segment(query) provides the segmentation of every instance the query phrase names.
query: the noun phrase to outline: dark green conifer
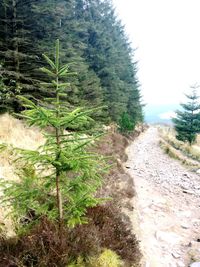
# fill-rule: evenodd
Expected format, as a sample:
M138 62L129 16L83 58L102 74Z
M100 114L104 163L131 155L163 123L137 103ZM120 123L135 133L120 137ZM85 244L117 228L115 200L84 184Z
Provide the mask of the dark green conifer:
M135 126L133 122L128 114L124 112L121 116L120 120L119 121L119 128L120 132L125 133L129 133L133 131Z
M197 134L198 133L200 132L200 104L198 100L199 98L196 91L196 87L193 87L192 93L186 96L188 100L188 102L181 105L183 109L182 111L178 110L176 113L177 117L173 119L175 129L177 133L176 138L184 142L189 142L190 146L193 142L195 142Z
M62 44L62 57L69 65L71 72L78 72L80 76L68 78L71 85L67 90L68 97L66 100L66 105L71 106L78 106L83 105L98 106L104 104L109 108L99 111L98 118L105 121L113 120L118 121L121 115L124 111L130 116L135 123L142 120L142 109L139 85L136 76L137 69L133 59L133 52L123 27L121 23L116 16L111 1L107 0L71 0L67 1L63 0L40 0L36 1L28 0L4 0L0 2L0 20L1 24L0 35L0 61L1 65L0 74L4 82L9 98L4 103L0 101L0 107L18 111L22 108L18 100L15 96L19 93L27 97L36 103L39 102L45 104L45 98L52 96L52 92L39 86L40 82L47 78L37 70L44 65L41 54L48 50L52 57L54 52L52 40L60 39Z

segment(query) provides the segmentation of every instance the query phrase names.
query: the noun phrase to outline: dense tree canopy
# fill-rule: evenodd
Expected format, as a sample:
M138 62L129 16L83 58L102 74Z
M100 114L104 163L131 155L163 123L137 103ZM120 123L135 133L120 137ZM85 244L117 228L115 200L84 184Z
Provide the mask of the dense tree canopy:
M26 96L37 102L44 103L46 97L52 96L52 93L40 85L40 81L45 79L39 70L45 63L42 57L43 51L51 51L49 57L53 55L53 45L55 40L59 38L62 45L62 59L69 64L72 72L79 72L78 76L74 75L68 78L72 86L66 89L68 96L65 103L70 106L83 105L89 105L93 106L104 105L108 106L101 113L97 114L101 120L107 121L110 119L117 121L124 112L128 114L132 119L134 123L142 120L142 110L141 99L138 81L136 75L137 69L136 65L133 61L133 53L123 27L121 23L116 16L111 1L107 0L5 0L0 2L0 88L0 101L1 111L10 109L18 112L21 108L16 97L18 93Z

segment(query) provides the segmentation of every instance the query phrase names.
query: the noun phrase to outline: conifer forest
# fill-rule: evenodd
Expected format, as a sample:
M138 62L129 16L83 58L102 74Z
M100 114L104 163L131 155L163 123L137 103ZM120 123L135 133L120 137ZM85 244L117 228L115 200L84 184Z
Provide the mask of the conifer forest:
M41 84L47 78L38 70L46 64L41 54L48 52L48 56L52 56L54 52L54 46L56 39L60 40L62 53L61 58L62 61L69 64L71 72L78 73L69 77L70 88L66 89L67 95L66 104L70 106L107 106L95 116L101 121L118 121L123 113L127 113L134 123L143 120L140 90L137 78L137 65L134 61L134 52L126 35L123 25L117 17L111 1L107 0L6 0L1 0L0 5L0 75L1 81L0 111L8 110L19 112L22 108L15 95L20 95L25 96L40 104L45 104L45 99L52 96L52 92L42 87Z
M134 195L133 182L124 171L122 165L128 140L127 136L143 122L143 107L137 73L137 65L134 59L134 53L123 26L116 13L111 0L1 0L0 5L0 122L1 126L0 133L0 267L49 267L114 267L138 265L141 257L137 239L131 228L130 219L121 212L120 202L123 197L129 203ZM118 187L120 180L124 186Z
M199 82L200 54L198 39L198 1L190 1L94 0L0 0L0 267L179 267L200 267L200 214L199 210L200 190L200 87ZM184 97L183 91L193 79L198 79Z

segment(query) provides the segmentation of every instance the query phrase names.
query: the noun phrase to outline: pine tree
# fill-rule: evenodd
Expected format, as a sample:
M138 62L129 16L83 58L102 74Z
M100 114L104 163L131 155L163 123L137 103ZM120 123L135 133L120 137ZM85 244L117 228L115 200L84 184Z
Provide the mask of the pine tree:
M117 18L111 2L107 0L103 1L95 1L87 0L85 3L85 9L83 14L88 22L88 31L87 46L85 52L85 57L91 69L93 69L100 79L104 92L104 101L108 106L109 115L113 120L118 121L123 113L125 112L129 114L135 122L142 121L141 106L141 100L136 75L136 67L132 60L133 53L125 33L124 28L121 23Z
M4 202L13 207L13 214L18 221L30 220L38 221L42 216L46 216L49 220L53 220L73 226L86 221L85 216L87 208L97 205L101 201L94 196L97 189L101 184L101 178L100 174L105 167L103 158L95 153L89 152L88 148L94 140L99 137L99 134L86 136L84 131L78 131L84 124L89 124L93 120L88 116L95 111L94 109L84 110L80 107L70 111L62 100L63 97L66 97L65 88L69 86L69 82L62 82L60 78L71 76L68 65L60 66L59 49L59 41L56 42L55 61L52 61L48 56L44 56L50 68L43 67L42 71L47 74L53 79L51 83L44 83L43 86L55 91L55 98L50 98L51 108L46 108L37 105L32 101L22 96L18 96L26 109L22 113L22 117L26 119L30 125L35 125L43 129L47 127L51 127L51 133L44 133L46 141L37 151L14 149L16 154L20 181L14 181L10 182L6 181L1 183L4 188ZM65 128L76 128L76 131L65 132Z
M120 132L125 133L129 133L134 130L135 125L134 124L130 117L127 113L124 112L121 116L120 120L119 121L119 128Z
M183 111L179 111L181 110L176 111L177 117L173 119L175 129L177 133L176 138L184 142L188 141L190 145L194 142L195 142L197 134L198 133L200 132L200 105L198 101L198 96L196 92L196 87L192 87L192 93L186 96L189 101L187 103L181 104Z

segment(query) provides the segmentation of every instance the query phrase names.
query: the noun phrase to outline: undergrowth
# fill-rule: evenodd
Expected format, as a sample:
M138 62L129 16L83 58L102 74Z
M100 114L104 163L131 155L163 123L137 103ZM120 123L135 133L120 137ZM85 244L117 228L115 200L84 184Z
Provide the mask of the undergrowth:
M101 197L111 196L112 200L106 205L93 208L88 210L89 224L77 226L73 229L64 228L63 237L60 244L58 238L56 225L44 218L38 226L35 226L31 232L22 234L19 238L2 238L0 244L0 267L26 267L31 266L38 267L42 266L83 267L102 267L101 265L97 266L91 264L97 263L105 249L111 250L117 258L121 260L126 267L139 266L140 256L139 246L135 236L131 233L130 226L130 219L121 213L120 208L126 201L125 205L132 209L134 208L129 204L129 200L134 196L134 186L133 181L124 171L122 167L122 162L126 160L126 155L124 151L128 144L128 139L115 132L111 131L106 135L93 146L94 152L99 153L110 158L109 163L112 167L109 173L105 174L104 183L98 193ZM104 265L107 267L117 267L117 265L112 266Z
M137 240L131 231L129 219L122 214L118 204L125 198L131 199L134 195L132 179L124 172L121 162L126 159L124 150L127 145L127 139L116 134L111 137L112 142L106 141L109 151L105 149L104 153L97 153L98 145L93 151L91 147L96 139L101 136L101 131L82 136L86 128L93 125L94 121L88 115L99 108L87 110L80 108L72 110L64 105L62 98L67 97L65 90L70 84L62 81L62 77L72 75L69 71L68 65L59 66L59 40L56 41L55 62L46 56L44 56L50 67L41 69L55 80L42 84L48 88L54 89L54 100L50 99L51 109L36 105L33 101L22 96L18 98L24 103L25 110L21 116L27 119L30 124L46 130L50 127L52 131L44 133L45 142L37 149L14 148L11 144L1 144L1 146L17 158L18 179L9 181L1 177L1 183L4 202L7 206L13 206L12 214L18 228L22 227L23 231L17 233L16 237L10 238L1 235L0 246L0 267L33 267L56 266L65 267L69 266L90 267L107 267L130 266L139 264L140 256ZM107 175L107 179L101 190L97 191L101 184L101 175L105 174L106 167L103 155L113 156L109 163L111 165L118 163L114 171ZM101 195L113 197L113 202L99 206L102 201ZM111 183L115 180L114 187ZM66 129L71 132L65 133Z
M185 143L176 139L175 136L175 131L171 128L167 127L163 127L159 129L160 135L162 139L160 143L161 148L171 157L178 160L183 164L187 166L196 168L200 168L200 150L199 135L197 138L197 142L191 146L190 147L189 143Z
M189 143L185 143L176 139L175 136L175 131L171 130L173 129L167 129L163 128L159 130L162 138L173 147L178 150L179 150L186 156L192 159L200 161L200 147L199 136L197 137L197 141L194 145L190 146Z
M74 228L63 227L62 234L59 239L59 230L57 225L44 217L39 224L34 227L31 231L17 238L3 239L0 242L0 267L24 267L33 266L37 267L52 266L65 267L63 266L95 267L113 267L122 266L122 260L123 262L123 266L132 266L132 264L139 264L140 254L138 247L138 243L135 237L131 232L115 207L108 205L104 205L89 209L87 215L89 219L89 223L85 225L78 225ZM105 256L108 262L113 258L113 260L110 264L104 265L101 264L102 260L106 261ZM113 266L113 262L119 262ZM76 265L79 261L80 265ZM96 265L93 265L94 261Z
M165 141L164 140L160 140L160 146L164 151L167 154L172 158L179 160L181 163L189 167L193 167L198 169L200 167L200 163L194 161L181 154L180 151L175 148Z

